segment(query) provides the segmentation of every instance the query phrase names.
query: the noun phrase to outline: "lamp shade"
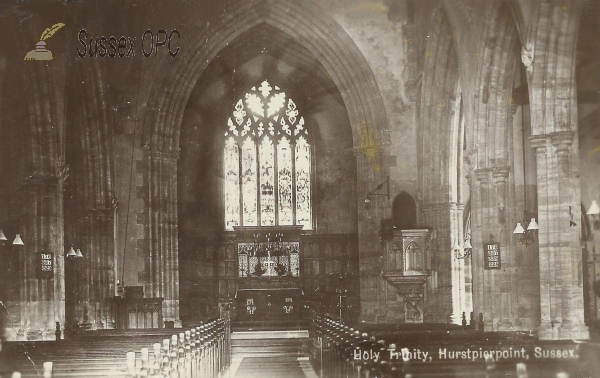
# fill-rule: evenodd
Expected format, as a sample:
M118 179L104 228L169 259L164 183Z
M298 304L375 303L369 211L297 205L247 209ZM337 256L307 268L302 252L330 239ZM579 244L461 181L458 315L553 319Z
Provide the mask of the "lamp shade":
M453 250L460 250L461 248L459 244L457 243L459 242L455 242L454 247L453 245Z
M539 230L539 226L536 222L535 218L531 218L531 220L527 228L527 230Z
M600 208L597 203L596 200L593 200L591 205L586 214L589 215L599 215L600 213Z
M514 234L521 234L525 233L525 231L521 224L522 223L517 223L517 225L514 230L513 233Z
M80 249L77 249L76 256L76 257L80 258L84 256L83 255Z
M72 257L76 256L76 253L73 247L71 247L67 254L67 257Z
M470 242L470 239L466 239L464 244L464 248L467 249L471 249L473 248Z
M24 245L24 244L20 236L20 234L16 234L14 241L13 240L13 245Z
M0 228L0 240L4 241L8 240L2 230Z

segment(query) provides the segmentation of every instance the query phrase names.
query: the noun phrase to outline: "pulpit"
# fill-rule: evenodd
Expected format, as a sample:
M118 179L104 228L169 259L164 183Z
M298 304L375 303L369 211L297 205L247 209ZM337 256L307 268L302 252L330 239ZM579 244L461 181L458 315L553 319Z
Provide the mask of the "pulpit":
M384 241L384 255L385 263L383 276L395 287L399 295L403 296L404 304L404 319L406 323L423 323L424 316L425 290L425 285L430 275L431 265L430 246L430 230L426 229L398 230L394 229Z

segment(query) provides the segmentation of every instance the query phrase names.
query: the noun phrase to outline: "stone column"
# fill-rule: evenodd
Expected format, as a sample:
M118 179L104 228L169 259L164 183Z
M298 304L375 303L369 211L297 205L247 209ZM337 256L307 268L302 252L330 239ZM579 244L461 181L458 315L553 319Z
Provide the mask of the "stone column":
M497 217L491 219L492 225L499 230L497 236L501 246L501 270L497 270L489 272L495 285L494 290L499 301L499 305L496 309L496 313L493 314L495 319L496 315L499 319L496 325L496 330L501 331L515 330L511 319L516 315L516 303L517 294L512 292L512 283L516 278L516 271L511 263L511 257L512 253L511 249L510 238L506 235L512 232L511 225L506 225L506 215L508 211L508 182L510 169L505 167L501 167L492 169L492 176L496 189L495 198Z
M378 317L385 319L386 305L378 300L382 295L383 288L388 286L381 276L383 266L383 250L380 235L381 221L389 215L391 206L390 201L384 196L369 196L370 203L365 204L366 195L387 178L381 164L384 146L373 145L354 149L357 165L358 234L359 255L360 294L361 302L360 319L370 322L376 321Z
M558 198L555 198L555 211L553 217L558 222L556 231L558 238L556 248L561 260L561 269L558 277L562 287L560 292L562 320L559 330L559 339L572 339L589 338L589 331L584 321L583 281L582 274L582 255L580 243L581 227L581 202L580 183L578 171L578 145L575 140L576 133L569 131L562 131L550 134L552 144L556 151L556 166L558 190Z
M493 317L494 309L492 276L490 276L489 271L483 269L484 264L483 249L483 243L489 241L491 219L496 216L495 204L491 201L491 176L490 169L484 168L474 170L476 179L473 184L472 191L473 195L472 202L472 243L474 247L474 251L472 259L473 269L473 301L476 318L478 313L483 313L485 330L491 330L493 326Z
M555 290L552 290L555 282L553 264L554 252L550 241L551 235L551 224L548 211L549 198L548 197L548 168L546 152L547 146L547 140L546 136L532 136L530 139L532 148L534 148L536 153L537 176L538 223L540 228L538 232L540 283L540 300L541 320L537 335L541 339L549 339L553 338L553 322L557 314L552 309L553 302L556 305L557 298L554 296Z
M580 224L580 199L578 174L575 163L578 157L573 150L574 132L557 132L546 135L536 135L531 137L532 147L536 149L537 165L539 236L540 282L541 323L538 334L541 339L589 339L589 332L584 323L583 288L581 273L582 260L579 242Z
M115 287L114 267L115 253L114 243L115 221L115 206L102 209L92 209L84 210L80 220L79 233L80 247L82 251L83 257L79 267L81 290L80 300L83 307L83 313L78 314L81 322L84 327L94 330L99 329L112 329L116 326L113 311L113 299Z
M460 324L461 315L460 306L460 288L456 279L458 265L455 260L455 253L452 249L457 239L456 219L457 205L451 201L446 203L424 204L422 208L423 218L423 225L434 230L431 247L432 265L432 278L429 285L431 294L427 299L425 316L427 322L448 323L455 323Z
M146 272L145 297L163 297L163 321L174 321L176 327L181 327L181 321L179 315L179 279L178 246L177 188L177 163L180 153L173 151L159 151L146 148L145 153L147 181L145 204L146 210L145 233L145 244L147 251L145 260Z
M22 226L21 236L25 244L21 249L20 290L21 311L20 326L17 332L17 340L54 340L55 322L65 323L64 251L63 226L63 177L56 176L30 176L22 188L23 201L22 206L24 220ZM52 278L43 278L38 275L40 263L40 253L54 253L54 269Z
M462 324L462 312L464 311L466 305L465 298L465 285L464 258L458 258L453 250L451 263L452 267L452 293L453 298L452 323L455 324ZM456 241L462 247L464 244L464 235L463 218L464 204L458 203L453 211L451 225L453 229L452 233L451 243L453 247ZM459 253L464 254L464 250Z

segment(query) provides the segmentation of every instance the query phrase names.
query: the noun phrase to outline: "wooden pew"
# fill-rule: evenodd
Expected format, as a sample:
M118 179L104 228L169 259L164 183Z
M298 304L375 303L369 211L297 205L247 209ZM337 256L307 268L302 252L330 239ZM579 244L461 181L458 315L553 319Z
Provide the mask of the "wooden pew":
M99 334L95 337L90 333L76 339L57 342L37 342L11 343L5 352L11 354L15 360L20 360L16 364L22 377L38 377L44 374L50 377L160 377L207 377L218 376L228 368L231 358L230 327L229 320L219 319L186 331L174 333L174 329L168 333L148 334L131 337L132 333L127 331L127 336L120 336L117 332L105 337ZM48 362L49 371L43 372L42 362Z
M446 360L434 358L428 361L421 361L407 357L409 353L402 353L403 347L408 352L422 349L432 351L447 348L493 349L496 343L502 342L507 336L496 333L483 334L475 332L457 337L458 333L396 332L387 335L371 334L350 328L349 326L330 318L312 317L309 329L311 340L311 361L314 369L320 377L379 378L442 377L446 378L459 377L481 377L492 378L509 376L523 378L532 378L575 377L589 367L582 365L582 358L567 360L538 359L522 360L518 358L475 360L450 359ZM551 347L575 348L583 354L585 350L584 345L580 348L572 343L543 343L531 338L521 342L529 342L528 348L532 349L534 345L545 345ZM376 362L370 353L366 359L355 357L370 351L380 353ZM390 350L398 353L393 359ZM593 345L589 349L593 353ZM487 339L492 340L486 344Z

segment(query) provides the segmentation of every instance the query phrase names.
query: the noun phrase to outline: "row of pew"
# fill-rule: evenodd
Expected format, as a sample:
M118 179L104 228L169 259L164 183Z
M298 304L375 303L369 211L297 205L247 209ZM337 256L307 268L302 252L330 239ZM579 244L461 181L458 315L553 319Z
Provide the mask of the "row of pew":
M454 338L449 334L442 338L431 337L431 333L423 332L420 340L413 335L409 338L403 338L402 332L390 335L370 334L333 319L315 316L311 320L309 328L311 362L314 370L321 378L330 377L361 378L412 378L439 377L448 378L459 377L498 378L502 377L521 378L568 378L591 377L600 372L585 364L584 349L576 345L576 351L581 354L581 358L566 360L539 360L519 358L495 359L489 356L484 359L465 360L461 359L452 360L426 359L414 358L417 352L433 351L440 348L471 349L476 350L482 346L480 340L484 340L480 334L474 332L471 341L468 337ZM587 359L596 360L597 346L588 350ZM497 339L487 346L499 343ZM493 338L499 335L489 335Z
M32 377L56 378L63 377L118 377L135 378L142 377L183 378L220 377L229 366L231 361L230 319L218 319L173 335L174 330L161 330L150 334L136 333L126 335L94 333L84 333L77 338L52 342L38 342L14 343L5 351L7 359L15 361L15 372L10 375L0 373L1 377L25 378Z

